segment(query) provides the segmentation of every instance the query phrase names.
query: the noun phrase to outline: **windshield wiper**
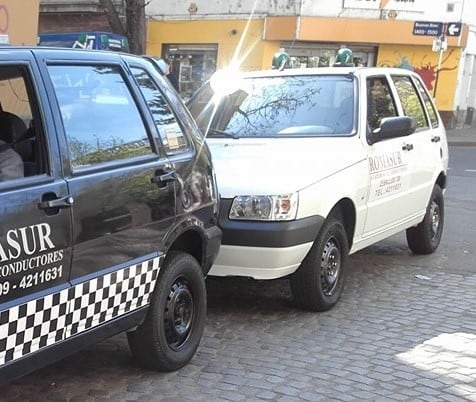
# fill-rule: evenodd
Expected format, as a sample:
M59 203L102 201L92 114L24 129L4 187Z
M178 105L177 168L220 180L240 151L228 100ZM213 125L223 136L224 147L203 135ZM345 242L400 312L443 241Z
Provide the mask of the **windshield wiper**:
M209 128L207 134L218 135L220 135L224 137L227 137L235 139L239 139L240 137L236 134L231 133L224 131L212 128Z

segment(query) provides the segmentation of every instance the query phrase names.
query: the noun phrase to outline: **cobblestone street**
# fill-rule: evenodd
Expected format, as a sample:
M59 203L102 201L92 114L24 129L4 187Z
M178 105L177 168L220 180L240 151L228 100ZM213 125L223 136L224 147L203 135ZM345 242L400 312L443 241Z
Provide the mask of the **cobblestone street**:
M414 256L408 251L403 234L351 256L351 269L343 297L333 310L320 314L304 312L293 307L287 281L262 282L232 278L208 278L208 319L200 348L193 361L180 371L164 374L145 371L131 363L125 336L118 336L5 386L1 391L1 400L10 401L140 401L219 400L242 401L246 400L313 401L323 400L476 401L476 273L468 250L451 249L443 245L438 252L430 256ZM462 257L457 265L451 265L452 253L461 253Z

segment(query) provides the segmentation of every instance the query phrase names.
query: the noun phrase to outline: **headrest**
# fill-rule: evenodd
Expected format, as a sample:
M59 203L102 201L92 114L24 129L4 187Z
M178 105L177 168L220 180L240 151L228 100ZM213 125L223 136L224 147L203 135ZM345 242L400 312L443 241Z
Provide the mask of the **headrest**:
M16 115L6 111L2 111L0 114L0 140L10 144L13 144L23 139L27 129L26 125L22 119Z

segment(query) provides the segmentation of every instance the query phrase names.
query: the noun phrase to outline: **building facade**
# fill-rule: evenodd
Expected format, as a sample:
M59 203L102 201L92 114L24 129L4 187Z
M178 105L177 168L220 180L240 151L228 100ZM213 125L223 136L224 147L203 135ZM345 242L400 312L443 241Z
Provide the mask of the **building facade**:
M147 4L148 30L147 53L170 59L173 77L181 94L186 98L215 70L232 66L245 70L270 68L273 54L282 48L290 55L293 67L332 66L337 49L349 46L354 52L354 61L357 65L378 66L395 66L418 71L435 99L448 128L470 122L471 109L476 106L476 87L474 39L474 27L469 20L469 15L476 15L476 2L469 0L350 0L279 0L267 1L237 0L231 3L215 1L152 0Z
M171 71L170 78L185 99L217 69L231 67L249 70L270 68L273 55L282 47L290 56L294 67L308 67L332 65L337 50L343 46L352 48L356 65L379 66L396 66L418 71L434 97L447 127L476 123L473 111L476 106L476 23L470 19L476 14L476 0L317 0L236 0L229 2L214 0L150 0L146 2L147 34L147 54L166 58L170 61ZM100 0L40 0L39 32L91 30L111 30L100 5ZM124 0L112 0L120 14L124 15Z

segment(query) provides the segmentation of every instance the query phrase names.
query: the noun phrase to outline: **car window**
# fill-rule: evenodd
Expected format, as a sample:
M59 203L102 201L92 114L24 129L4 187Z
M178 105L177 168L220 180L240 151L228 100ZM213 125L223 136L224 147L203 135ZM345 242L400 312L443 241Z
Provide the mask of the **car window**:
M76 169L106 162L121 160L144 155L152 154L151 146L146 129L138 109L120 72L117 67L85 65L70 66L50 65L48 69L53 82L62 116L65 132L67 136L72 168Z
M382 119L388 117L395 117L397 114L394 100L391 93L387 79L382 76L373 76L367 78L367 121L369 126L372 131L376 130L380 125Z
M188 104L190 110L202 130L209 137L231 136L238 137L266 137L348 135L355 125L355 85L353 76L343 75L308 75L290 76L256 77L239 80L237 89L231 94L220 97L209 90L202 89Z
M168 155L171 155L190 150L190 145L179 124L167 100L159 89L157 85L145 70L137 67L130 67L144 96L151 112L165 150Z
M47 173L47 164L45 156L45 144L41 121L39 117L36 96L32 88L29 72L25 66L17 66L11 65L0 67L0 183L7 181L40 174Z
M429 127L424 108L417 91L410 77L408 76L391 76L402 104L403 110L405 115L415 118L417 129L427 128Z
M432 127L438 127L439 123L436 110L434 105L422 83L418 79L414 79L415 86L416 86L425 105L429 116Z

